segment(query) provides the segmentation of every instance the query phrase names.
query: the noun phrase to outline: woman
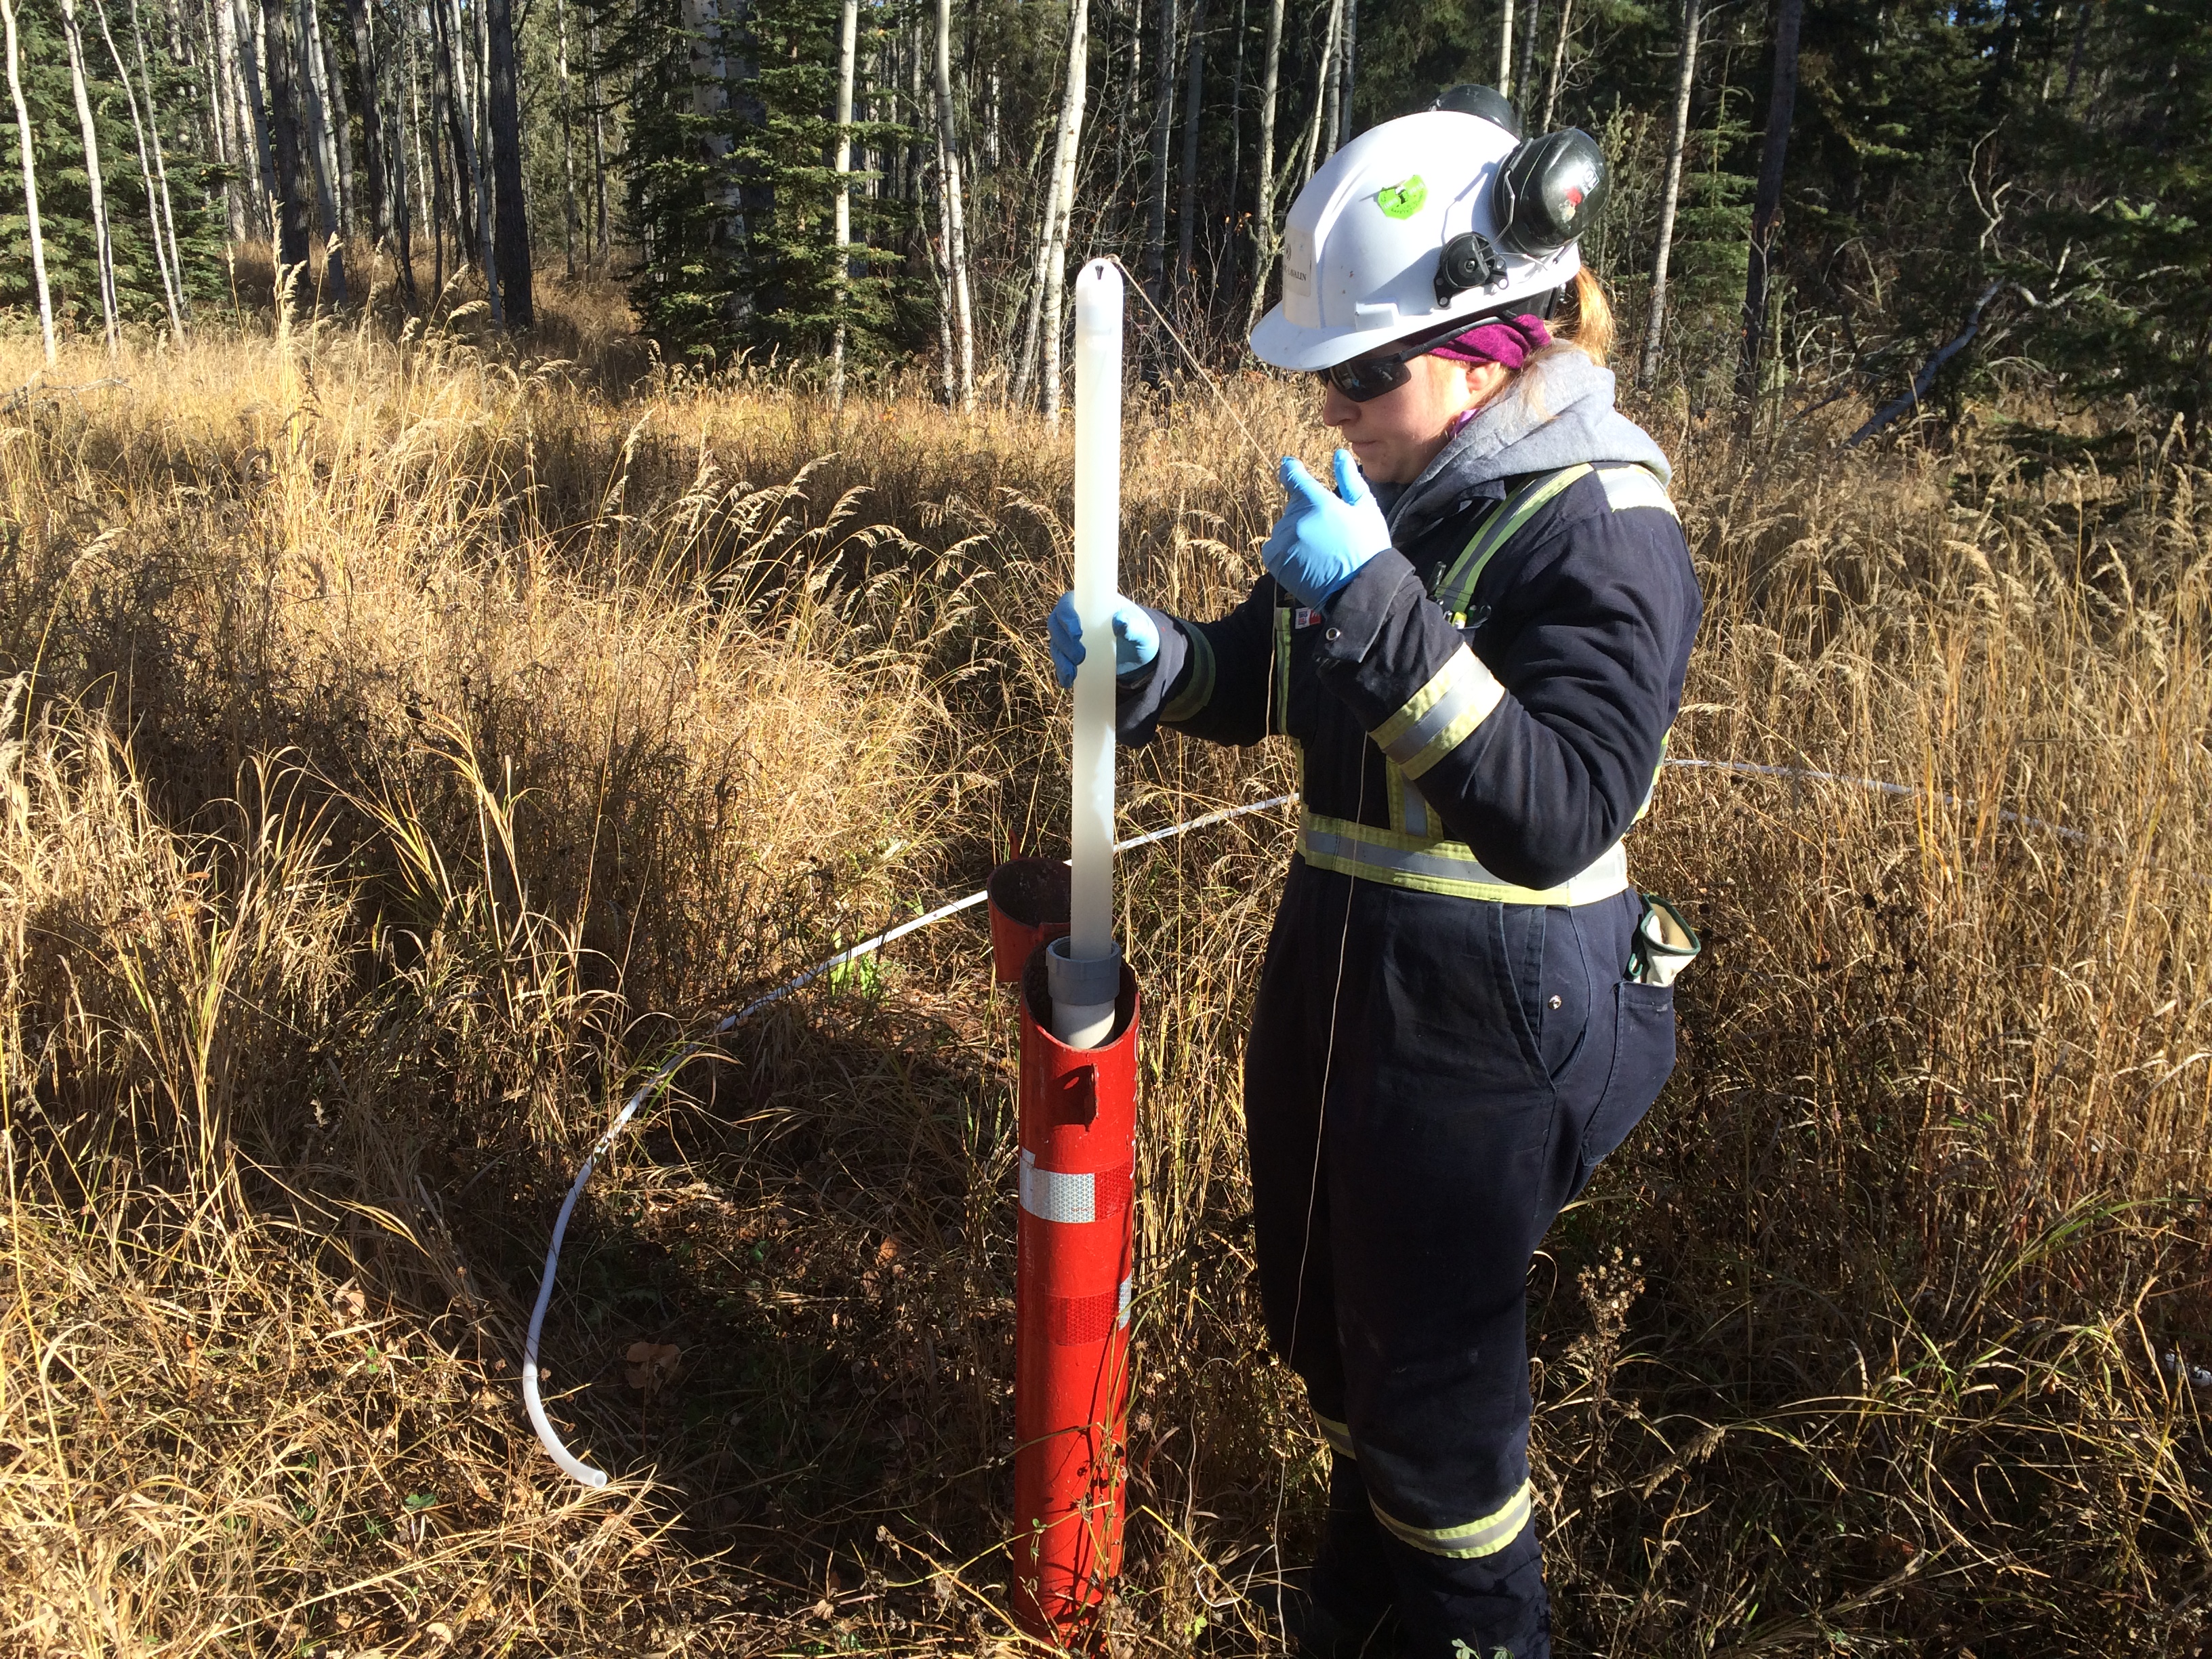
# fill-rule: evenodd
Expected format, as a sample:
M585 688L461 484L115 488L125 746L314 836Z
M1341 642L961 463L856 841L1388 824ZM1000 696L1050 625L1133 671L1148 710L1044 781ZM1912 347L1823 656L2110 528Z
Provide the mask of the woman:
M1229 617L1203 623L1118 603L1115 623L1123 739L1148 742L1159 725L1231 744L1283 732L1302 744L1302 825L1257 994L1244 1090L1261 1294L1271 1342L1302 1377L1334 1460L1330 1498L1309 1592L1285 1606L1303 1652L1404 1651L1443 1659L1541 1659L1550 1623L1530 1504L1524 1284L1532 1253L1554 1216L1649 1107L1674 1062L1672 992L1638 971L1642 900L1626 881L1621 838L1648 801L1702 605L1657 446L1612 408L1608 312L1573 240L1605 193L1602 157L1577 131L1520 143L1507 122L1443 107L1370 130L1315 176L1289 216L1283 304L1254 331L1254 351L1274 365L1321 373L1321 419L1342 434L1333 492L1285 459L1289 504L1262 550L1266 574ZM1063 684L1084 653L1071 600L1062 599L1051 627Z

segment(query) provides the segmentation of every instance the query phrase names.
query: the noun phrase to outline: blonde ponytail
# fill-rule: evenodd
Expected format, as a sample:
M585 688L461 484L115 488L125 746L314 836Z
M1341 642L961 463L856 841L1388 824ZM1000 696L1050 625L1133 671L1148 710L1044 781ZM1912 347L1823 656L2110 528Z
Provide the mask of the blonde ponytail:
M1586 266L1577 270L1571 294L1563 296L1550 328L1555 342L1580 349L1595 365L1603 368L1613 341L1615 330L1613 313L1601 283Z

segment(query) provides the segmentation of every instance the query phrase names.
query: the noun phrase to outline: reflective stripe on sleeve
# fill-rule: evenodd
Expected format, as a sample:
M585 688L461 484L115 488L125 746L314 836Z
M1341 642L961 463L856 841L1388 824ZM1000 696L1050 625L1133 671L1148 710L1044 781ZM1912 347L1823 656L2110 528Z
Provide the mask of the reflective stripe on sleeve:
M1194 625L1176 619L1188 644L1189 660L1188 673L1183 691L1161 708L1159 720L1174 723L1191 719L1204 710L1212 700L1216 683L1216 660L1209 639Z
M1412 779L1419 777L1472 733L1503 699L1503 687L1463 643L1433 677L1373 733L1375 743Z
M1401 1541L1431 1554L1461 1559L1481 1558L1496 1553L1512 1542L1528 1524L1531 1512L1530 1485L1525 1480L1504 1506L1492 1513L1461 1525L1441 1528L1419 1528L1392 1516L1370 1496L1370 1506L1378 1521Z
M1611 510L1617 513L1634 508L1656 508L1673 517L1680 517L1664 485L1656 474L1641 465L1626 465L1600 469L1598 475Z

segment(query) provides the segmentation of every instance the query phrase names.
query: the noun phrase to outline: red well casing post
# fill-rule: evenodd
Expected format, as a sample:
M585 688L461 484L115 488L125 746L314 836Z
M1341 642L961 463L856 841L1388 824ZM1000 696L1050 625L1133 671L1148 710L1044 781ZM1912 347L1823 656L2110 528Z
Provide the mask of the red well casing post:
M1130 1311L1133 1263L1133 1189L1139 999L1133 974L1122 965L1112 1035L1100 1048L1073 1049L1054 1037L1043 946L1031 955L1021 975L1020 1179L1017 1267L1015 1536L1012 1542L1014 1613L1029 1633L1069 1646L1088 1638L1120 1566L1123 1524Z

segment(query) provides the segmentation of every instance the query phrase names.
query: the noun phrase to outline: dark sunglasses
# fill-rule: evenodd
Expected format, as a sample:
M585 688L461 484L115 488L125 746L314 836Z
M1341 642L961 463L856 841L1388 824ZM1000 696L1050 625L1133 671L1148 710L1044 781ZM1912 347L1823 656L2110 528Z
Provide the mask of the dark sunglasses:
M1316 372L1352 402L1362 404L1381 398L1405 385L1412 378L1407 362L1426 354L1431 346L1424 344L1379 357L1363 358Z

